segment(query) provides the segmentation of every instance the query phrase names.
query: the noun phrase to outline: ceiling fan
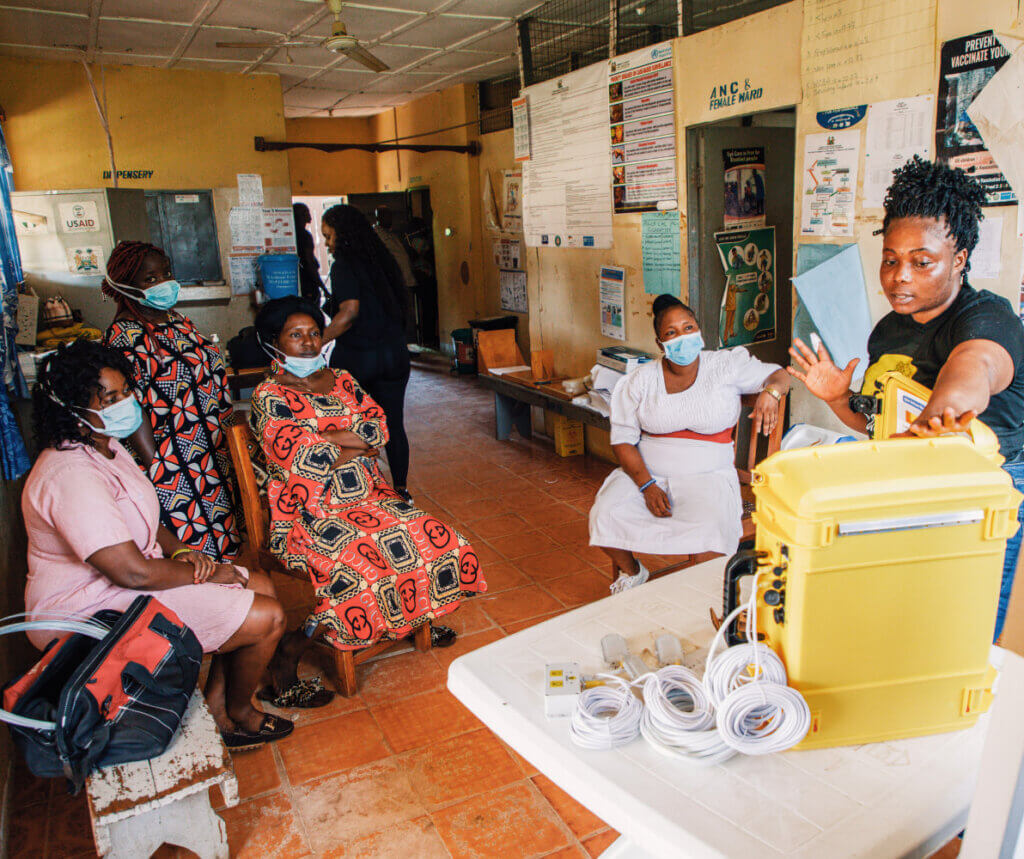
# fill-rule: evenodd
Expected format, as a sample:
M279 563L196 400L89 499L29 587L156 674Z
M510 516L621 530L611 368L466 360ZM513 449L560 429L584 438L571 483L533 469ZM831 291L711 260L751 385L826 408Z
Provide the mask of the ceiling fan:
M381 72L390 69L387 65L361 46L357 38L348 34L345 25L341 20L342 0L324 0L334 17L331 34L320 42L320 46L332 52L345 55L375 72ZM280 42L216 42L217 48L278 48L285 49L297 47L312 47L312 42L291 40Z

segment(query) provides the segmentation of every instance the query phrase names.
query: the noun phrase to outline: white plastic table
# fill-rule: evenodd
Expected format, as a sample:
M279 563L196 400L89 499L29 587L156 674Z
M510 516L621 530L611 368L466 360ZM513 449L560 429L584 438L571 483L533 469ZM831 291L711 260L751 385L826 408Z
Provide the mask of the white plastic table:
M714 632L707 609L721 610L723 559L716 559L583 607L462 656L450 665L448 689L496 734L564 790L624 835L613 848L618 855L676 857L880 857L927 856L964 828L984 739L985 717L969 730L905 740L753 757L738 756L716 767L696 767L658 754L641 739L611 751L586 751L569 743L567 719L548 720L544 715L543 686L545 663L575 661L586 675L603 669L599 642L607 632L619 632L635 654L654 649L654 637L666 631L678 634L689 651L684 662L703 673L703 661Z

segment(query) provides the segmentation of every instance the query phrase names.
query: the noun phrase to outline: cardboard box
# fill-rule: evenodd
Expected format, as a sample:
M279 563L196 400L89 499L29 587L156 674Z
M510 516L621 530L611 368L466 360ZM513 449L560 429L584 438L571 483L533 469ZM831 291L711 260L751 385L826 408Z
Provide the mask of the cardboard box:
M40 301L34 292L18 294L17 319L18 332L15 339L16 344L31 347L36 346L36 340Z

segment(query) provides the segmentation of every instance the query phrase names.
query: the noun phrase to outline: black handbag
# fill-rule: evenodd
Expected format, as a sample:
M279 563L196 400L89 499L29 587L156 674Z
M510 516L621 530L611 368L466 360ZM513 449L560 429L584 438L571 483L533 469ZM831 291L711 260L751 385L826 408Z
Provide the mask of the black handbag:
M125 612L103 610L87 620L66 619L15 622L0 627L0 635L30 629L58 630L66 633L50 642L39 660L30 670L4 687L0 721L7 722L16 744L34 775L44 777L66 776L76 794L92 771L100 767L154 758L171 744L197 683L203 651L193 632L172 612L151 596L138 596Z

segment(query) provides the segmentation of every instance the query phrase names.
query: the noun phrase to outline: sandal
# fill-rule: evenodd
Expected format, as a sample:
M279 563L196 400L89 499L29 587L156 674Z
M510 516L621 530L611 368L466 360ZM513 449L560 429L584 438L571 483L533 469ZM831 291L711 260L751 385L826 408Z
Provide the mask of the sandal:
M324 687L323 682L319 676L310 680L298 680L290 687L279 693L275 693L271 687L265 687L257 692L256 696L258 700L267 702L279 709L295 708L310 709L326 706L334 698L334 693Z
M232 751L244 751L258 748L267 743L281 739L289 735L294 730L294 724L290 721L271 714L265 714L259 731L253 732L241 729L220 733L227 748Z
M455 641L457 637L457 633L449 627L440 625L431 625L431 646L434 648L451 646Z

